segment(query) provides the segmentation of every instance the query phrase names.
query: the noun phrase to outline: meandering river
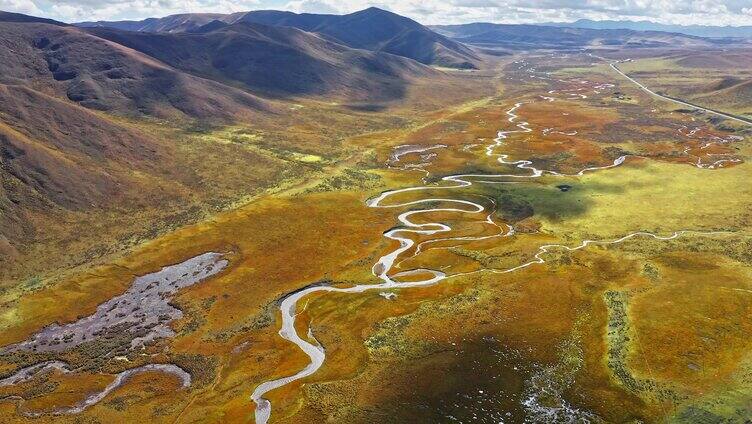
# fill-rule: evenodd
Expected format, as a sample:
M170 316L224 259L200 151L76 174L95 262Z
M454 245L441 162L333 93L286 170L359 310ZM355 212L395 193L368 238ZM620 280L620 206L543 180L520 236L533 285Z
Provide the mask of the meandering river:
M439 283L443 280L467 274L463 273L448 275L441 271L430 269L417 269L392 273L395 263L401 255L416 245L411 235L429 235L452 232L451 226L438 222L418 223L411 219L418 215L439 212L449 212L467 214L478 214L487 213L486 221L498 227L500 231L496 234L476 237L446 237L439 240L470 240L511 235L512 227L504 229L492 220L492 211L488 211L486 206L472 201L450 197L431 197L399 203L389 203L389 199L404 193L427 191L454 191L477 184L499 184L524 181L545 175L575 177L586 173L615 167L624 163L628 156L620 156L611 163L602 166L585 168L574 174L563 174L555 171L536 169L529 160L508 161L508 155L495 152L510 134L532 132L528 123L520 120L516 112L524 103L519 102L507 111L508 122L513 124L515 129L498 132L497 137L485 149L485 155L496 158L500 164L509 165L528 172L527 174L466 174L446 176L441 179L446 185L426 185L386 191L366 202L366 206L374 208L403 208L427 204L426 208L402 212L398 217L401 226L385 232L384 237L398 242L400 246L378 259L372 268L372 274L382 282L374 284L364 284L343 288L328 286L313 286L288 296L281 301L280 308L282 323L279 335L299 347L311 360L304 369L292 375L260 384L250 397L256 403L255 416L257 424L266 424L271 414L271 403L263 397L271 391L314 374L326 360L326 352L316 341L310 329L304 337L295 330L296 309L299 301L311 294L319 292L359 293L371 290L385 290L427 286ZM592 244L616 244L640 235L663 240L676 238L689 231L678 231L666 236L642 232L632 233L618 239L605 241L587 240L576 246L552 245L541 246L533 260L505 270L481 270L473 272L489 272L507 273L545 262L543 255L553 249L578 250ZM416 281L400 281L401 277L420 275L427 277ZM417 153L438 148L430 145L422 149L410 148L408 153ZM407 153L400 151L396 159ZM413 256L420 253L420 245ZM420 244L437 241L433 239Z

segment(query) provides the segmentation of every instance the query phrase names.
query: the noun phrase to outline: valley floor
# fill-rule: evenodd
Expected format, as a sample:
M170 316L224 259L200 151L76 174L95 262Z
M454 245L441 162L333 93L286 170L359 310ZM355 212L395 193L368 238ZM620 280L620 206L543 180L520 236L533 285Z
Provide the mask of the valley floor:
M752 233L749 126L722 120L650 96L601 60L585 54L540 53L501 59L496 70L464 74L465 93L455 85L418 87L412 102L383 111L335 115L327 106L308 103L289 111L304 118L280 143L250 126L198 130L188 136L192 143L216 143L289 163L271 185L240 194L178 228L166 228L81 264L34 268L55 278L6 289L0 324L0 415L8 421L177 422L471 422L736 422L750 416L752 307ZM303 149L292 140L337 124L336 142L329 146L312 137Z

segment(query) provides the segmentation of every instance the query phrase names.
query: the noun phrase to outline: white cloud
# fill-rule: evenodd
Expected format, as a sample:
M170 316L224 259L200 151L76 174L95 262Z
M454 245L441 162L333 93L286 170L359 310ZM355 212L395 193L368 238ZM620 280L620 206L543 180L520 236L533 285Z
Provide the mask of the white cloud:
M613 19L650 20L663 23L721 25L752 25L752 0L509 0L106 0L0 0L0 9L32 14L68 21L110 19L142 19L147 17L189 12L211 12L226 13L257 9L279 9L313 13L349 13L371 6L381 7L413 18L425 24L484 22L529 23L552 21L571 21L582 18L595 19Z
M290 2L285 5L284 9L298 13L308 13L331 14L341 13L341 10L335 5L325 1L319 0L296 0Z
M35 15L41 14L42 12L36 5L33 1L29 0L0 0L0 10L19 13Z
M33 0L39 9L45 12L45 16L69 22L87 20L107 20L140 19L148 17L158 17L180 13L229 13L257 9L262 4L262 0L111 0L107 1L93 0Z

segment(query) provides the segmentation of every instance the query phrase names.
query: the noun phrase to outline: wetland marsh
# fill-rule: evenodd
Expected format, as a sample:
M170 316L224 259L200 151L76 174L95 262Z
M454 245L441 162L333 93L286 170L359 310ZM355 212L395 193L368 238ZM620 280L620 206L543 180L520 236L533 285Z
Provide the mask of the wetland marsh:
M750 335L752 331L752 231L749 124L717 120L702 111L686 113L646 92L608 65L582 52L565 54L519 53L496 60L493 70L461 75L474 96L453 95L447 103L415 114L410 108L395 113L406 125L393 125L381 110L370 111L372 128L341 135L335 148L289 150L232 127L200 134L204 143L220 140L289 164L293 182L139 245L108 263L72 271L71 275L16 297L2 315L0 413L18 422L88 419L126 421L147 417L154 422L514 422L680 422L749 417ZM422 90L415 99L437 100Z

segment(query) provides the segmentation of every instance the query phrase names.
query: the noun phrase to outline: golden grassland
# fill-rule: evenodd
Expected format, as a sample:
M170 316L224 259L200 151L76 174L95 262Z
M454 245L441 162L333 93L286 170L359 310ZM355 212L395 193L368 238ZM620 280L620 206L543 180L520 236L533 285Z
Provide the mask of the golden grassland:
M8 252L2 238L0 246L0 301L6 305L23 293L83 272L93 265L110 263L141 244L184 226L204 220L221 211L234 209L262 196L318 183L359 163L369 163L368 149L353 148L345 141L358 136L401 130L421 124L449 105L471 101L494 90L495 81L492 72L446 74L444 78L416 82L399 104L383 106L387 109L380 112L359 111L349 106L303 98L278 106L272 114L259 114L254 122L241 122L231 126L220 126L205 122L173 122L154 120L135 121L98 113L102 118L147 135L166 150L169 159L159 165L171 171L172 176L157 176L133 171L117 199L111 199L113 205L81 210L50 209L30 212L27 217L35 229L33 237Z
M748 412L750 315L752 304L750 240L752 190L748 186L750 149L748 141L705 148L676 131L684 125L706 125L706 136L734 134L707 121L667 110L623 81L609 80L605 69L597 66L587 78L618 85L581 101L540 102L542 82L506 84L501 91L454 104L417 115L397 107L398 125L386 125L387 113L338 121L338 125L373 125L323 143L299 127L284 141L272 142L269 133L243 126L204 130L186 136L191 142L227 146L303 169L295 179L280 181L252 201L141 243L128 252L94 266L81 267L48 286L25 291L0 316L2 345L20 341L50 322L71 322L124 290L133 278L208 251L225 252L231 266L217 277L181 291L175 302L186 316L174 325L177 336L128 355L128 361L106 361L99 369L109 375L148 362L175 363L193 374L193 387L178 391L176 378L155 372L139 375L79 416L43 416L32 421L75 421L242 422L254 419L250 393L261 382L295 373L308 362L303 352L279 337L278 300L287 293L316 282L345 285L375 282L370 269L379 256L396 247L381 236L404 210L365 208L365 199L387 189L420 185L425 173L386 168L391 149L400 144L445 145L426 167L428 184L453 173L526 173L484 154L499 129L510 129L507 112L517 101L528 102L516 111L535 131L510 136L499 150L512 160L531 159L533 166L572 174L585 167L607 165L620 155L630 155L622 166L569 177L547 176L520 184L479 185L457 190L438 189L402 195L395 202L435 195L497 204L492 219L515 228L515 236L432 244L423 254L402 262L401 269L425 267L452 273L478 271L434 286L395 291L396 298L388 300L375 291L358 294L318 294L306 298L295 323L301 335L310 328L328 354L323 367L312 376L269 393L273 422L405 422L485 419L515 423L558 408L596 415L605 422L691 422L710 417L737 418ZM0 402L0 415L23 423L16 411L47 411L79 401L112 381L106 374L92 372L70 375L50 374L43 382L1 389L0 395L22 397L24 401ZM579 250L553 249L541 256L547 261L510 273L496 273L532 260L543 244L578 246L584 239L611 241L640 230L667 236L678 230L720 231L712 234L687 233L669 241L637 236L617 245L595 244ZM440 221L452 226L458 236L487 234L493 230L481 215L435 212L414 217L416 222ZM716 169L699 169L692 154L729 154L741 160ZM64 354L59 358L74 363L97 360L85 349ZM562 78L585 72L560 65ZM19 365L4 358L2 368L6 374ZM628 93L635 101L623 103L613 92ZM542 134L543 127L577 135ZM422 161L416 154L404 156L405 164ZM536 59L556 68L553 58ZM508 67L501 75L520 76ZM305 103L297 112L319 107Z
M183 222L170 216L144 234L130 235L126 242L119 236L156 219L147 211L122 217L122 211L71 218L72 226L59 225L50 229L52 235L63 237L59 242L51 241L37 247L36 255L29 255L29 269L55 269L56 278L45 281L35 277L32 287L17 284L8 289L2 318L3 344L19 341L50 322L69 322L93 312L97 305L126 289L132 278L210 250L226 253L233 263L227 274L230 293L216 295L216 286L206 287L206 298L180 303L186 312L193 310L203 324L217 323L217 328L203 327L192 339L175 339L178 355L190 357L190 350L198 350L210 362L217 358L205 351L208 341L221 340L219 349L231 356L232 347L244 343L234 336L256 327L263 328L270 348L259 351L263 355L284 349L270 323L274 318L270 305L280 296L299 287L302 281L313 282L336 278L361 280L366 277L367 261L381 245L380 233L394 221L393 213L363 209L364 193L351 191L361 183L345 170L373 167L371 149L344 142L353 135L404 131L424 119L434 119L438 105L446 106L449 99L459 102L492 90L494 82L486 76L464 76L447 82L439 98L434 87L415 86L415 101L392 107L388 113L370 114L345 111L339 105L327 106L317 102L301 101L288 117L278 117L270 130L267 125L222 128L200 127L177 131L147 123L133 123L166 138L171 136L185 155L178 158L190 166L198 166L215 190L210 202L226 196L229 210L207 218L202 209ZM105 376L96 374L77 376L75 385L47 385L52 392L35 403L23 403L20 410L54 410L54 406L74 403L107 384ZM74 256L90 242L109 244L111 236L118 244L113 253L97 260L69 270L70 264L54 264L55 255ZM142 356L110 366L109 373L144 362ZM247 392L237 407L238 416L248 417ZM257 368L264 366L248 358L232 366ZM160 404L159 399L133 409L134 417L151 406ZM173 232L173 227L199 218L205 221ZM77 352L64 359L87 361L87 352ZM216 375L201 383L206 386L222 383ZM206 314L204 305L209 301L216 314ZM332 180L345 174L344 182L333 187ZM233 375L252 383L242 372ZM381 187L379 176L368 178ZM132 247L129 254L123 257L123 248ZM242 181L252 174L258 181ZM172 380L157 373L152 378ZM290 370L303 364L299 361L290 365ZM354 177L370 176L361 170ZM160 354L156 360L173 360ZM282 374L291 372L282 367L277 371ZM70 402L63 401L58 387ZM223 361L234 362L234 358L222 357ZM289 287L279 283L289 278ZM282 196L269 196L275 192L284 192ZM295 122L286 128L285 119ZM336 270L339 261L343 270Z

